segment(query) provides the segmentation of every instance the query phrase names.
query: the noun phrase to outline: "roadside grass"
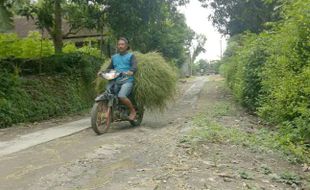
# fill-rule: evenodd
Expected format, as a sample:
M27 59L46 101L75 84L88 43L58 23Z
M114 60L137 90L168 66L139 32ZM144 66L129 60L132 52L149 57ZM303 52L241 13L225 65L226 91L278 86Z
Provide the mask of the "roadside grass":
M224 116L231 116L232 118L238 114L238 111L236 107L236 103L226 98L221 99L216 99L212 104L208 104L204 110L193 118L194 127L190 135L184 137L183 141L189 142L194 146L203 143L233 144L244 146L255 152L271 152L269 151L279 152L292 163L310 163L310 151L305 147L298 147L289 142L276 130L272 130L266 127L260 126L249 129L249 127L239 125L223 126L218 119ZM223 81L216 81L217 90L225 93L229 92L223 83Z
M272 180L273 180L280 183L284 183L290 185L301 185L302 183L302 178L294 173L286 171L286 172L279 174L281 175L273 174L272 176Z
M199 143L206 142L225 144L232 144L241 145L249 148L254 151L267 151L271 149L275 149L279 144L275 141L275 137L274 132L270 132L269 130L263 128L252 132L248 132L240 128L234 126L230 127L225 127L210 118L203 115L199 115L194 118L194 124L196 127L196 129L192 131L191 137L196 139L195 141Z
M214 117L219 117L233 115L231 114L236 113L236 108L233 106L234 105L228 102L217 102L215 103L214 103L212 107L217 109L213 109L209 111L209 116Z

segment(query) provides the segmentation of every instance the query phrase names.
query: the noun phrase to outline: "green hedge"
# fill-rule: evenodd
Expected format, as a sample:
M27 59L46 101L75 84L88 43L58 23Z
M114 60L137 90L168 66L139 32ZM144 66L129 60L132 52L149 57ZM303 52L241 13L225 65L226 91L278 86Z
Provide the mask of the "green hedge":
M103 61L94 57L78 53L71 54L62 54L40 59L8 59L0 60L0 127L7 127L15 123L43 120L51 117L63 115L80 111L91 106L95 94L93 80L94 80L102 62Z
M30 31L27 37L23 38L18 37L17 33L0 33L0 59L3 59L11 57L17 58L28 59L39 58L46 57L54 55L54 46L52 40L48 39L43 39L40 33L36 31ZM88 46L84 46L78 49L72 42L64 43L63 52L66 53L79 52L97 57L101 57L100 49L93 47Z
M42 38L39 32L31 31L27 34L29 35L25 38L21 38L15 33L0 33L0 58L14 57L23 58L34 58L45 57L50 56L54 54L54 47L52 41L48 39L42 39Z
M283 143L291 147L293 153L300 155L309 155L310 139L310 37L310 33L309 29L310 25L309 2L301 0L297 0L284 6L283 11L284 18L281 22L274 24L273 28L260 34L243 34L230 39L228 48L225 57L222 61L221 72L227 79L228 84L232 89L237 99L249 109L254 111L260 116L270 123L279 127L281 134L279 140Z
M221 72L226 78L229 86L233 91L236 98L240 103L251 111L255 112L257 108L260 104L260 98L264 95L261 82L262 78L261 73L266 61L269 54L265 49L268 43L266 39L262 36L259 36L255 34L248 33L238 36L236 36L230 39L228 50L225 57L221 62L223 63L220 68Z

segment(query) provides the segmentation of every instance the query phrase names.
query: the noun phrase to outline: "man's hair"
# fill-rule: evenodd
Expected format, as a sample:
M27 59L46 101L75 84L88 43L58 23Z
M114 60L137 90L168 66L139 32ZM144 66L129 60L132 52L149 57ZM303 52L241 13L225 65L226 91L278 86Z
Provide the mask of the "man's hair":
M119 40L123 40L128 46L129 44L129 43L128 39L124 37L120 37Z
M121 40L125 42L128 48L126 49L129 50L130 49L129 42L129 40L128 39L124 37L121 37L117 40Z

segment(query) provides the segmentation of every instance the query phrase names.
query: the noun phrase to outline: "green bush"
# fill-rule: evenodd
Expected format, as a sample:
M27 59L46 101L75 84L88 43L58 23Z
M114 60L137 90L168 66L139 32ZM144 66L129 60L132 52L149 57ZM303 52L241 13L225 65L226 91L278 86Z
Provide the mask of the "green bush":
M33 58L46 57L54 54L54 49L53 45L51 41L47 39L41 39L40 33L36 32L29 32L27 38L18 38L16 34L8 33L10 34L0 34L0 58L14 57L17 58Z
M0 58L2 58L18 56L21 54L21 50L19 46L19 40L16 34L11 33L9 34L1 34L0 32Z
M97 64L100 59L92 56L81 53L76 52L74 53L53 55L49 57L45 57L40 59L30 59L12 58L0 59L0 67L5 69L12 73L16 71L19 74L23 76L32 75L43 74L52 75L58 73L64 73L71 74L78 73L82 74L86 77L89 76L90 68Z
M12 59L0 60L0 110L0 127L7 127L15 123L23 122L36 121L80 111L91 106L95 93L93 82L103 60L87 55L76 53L73 54L65 54L34 60ZM37 64L41 62L41 66Z
M272 52L268 58L267 62L262 75L264 79L263 84L264 91L268 94L262 98L262 103L259 111L260 115L275 123L278 123L284 121L292 121L296 118L310 118L310 45L310 33L309 29L310 25L310 15L307 7L308 3L300 0L287 7L288 11L285 13L289 16L287 20L280 24L274 35L270 35L271 42L267 47L267 51Z
M97 57L100 57L101 55L100 51L99 49L87 46L86 46L79 48L77 51L82 53Z
M15 58L28 59L33 59L37 58L48 57L54 54L54 46L51 40L47 39L42 39L39 32L30 32L26 38L19 38L16 34L12 33L0 33L0 59L10 58L11 57ZM64 53L71 53L78 52L101 58L101 54L99 49L87 46L82 47L78 49L73 43L69 42L64 45L63 50Z
M101 58L101 53L99 49L92 47L86 46L80 47L82 48L78 48L74 45L76 44L70 43L66 43L63 49L64 54L65 53L71 53L78 52L90 55L96 57Z
M70 42L68 43L66 43L63 48L63 52L66 53L71 53L76 52L77 48L74 43Z
M265 47L267 43L266 39L263 35L259 36L255 34L248 33L240 36L236 36L232 38L229 43L228 51L225 57L222 61L221 72L227 79L228 85L233 91L236 98L240 102L251 111L256 111L256 109L259 105L260 98L263 94L261 80L262 82L261 75L262 69L267 58L268 54Z
M264 117L269 121L276 124L282 124L281 131L286 138L286 142L293 142L298 145L310 147L310 60L310 16L308 8L309 2L299 0L286 7L287 20L280 24L275 34L270 36L271 42L267 49L272 53L269 57L262 73L263 81L263 88L267 95L262 99L259 111L260 116Z
M283 20L273 24L273 28L260 34L244 34L231 38L220 69L222 74L226 77L228 85L232 89L234 94L239 101L248 108L255 111L260 116L272 124L279 126L282 137L278 140L292 147L292 152L296 151L296 154L304 154L310 146L310 47L310 26L309 1L297 0L283 5Z

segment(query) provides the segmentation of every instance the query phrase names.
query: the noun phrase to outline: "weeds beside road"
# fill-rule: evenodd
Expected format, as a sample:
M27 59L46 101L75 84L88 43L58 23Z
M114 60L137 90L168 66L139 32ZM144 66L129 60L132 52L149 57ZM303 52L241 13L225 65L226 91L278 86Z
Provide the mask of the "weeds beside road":
M286 184L290 186L294 189L303 188L305 189L310 188L309 184L310 176L307 172L309 161L309 153L305 149L285 144L285 137L280 136L276 130L269 126L264 125L263 122L256 117L248 114L234 100L229 89L226 86L223 80L217 77L212 77L210 82L201 92L199 104L199 113L192 119L193 129L180 140L181 144L186 144L190 145L189 152L198 154L202 158L207 158L215 169L225 173L217 174L222 177L224 181L234 181L238 179L245 181L243 185L248 189L269 189L268 186L260 184L260 182L272 181L281 184ZM277 189L282 187L271 187ZM222 168L223 164L227 166ZM300 165L304 164L304 168Z

